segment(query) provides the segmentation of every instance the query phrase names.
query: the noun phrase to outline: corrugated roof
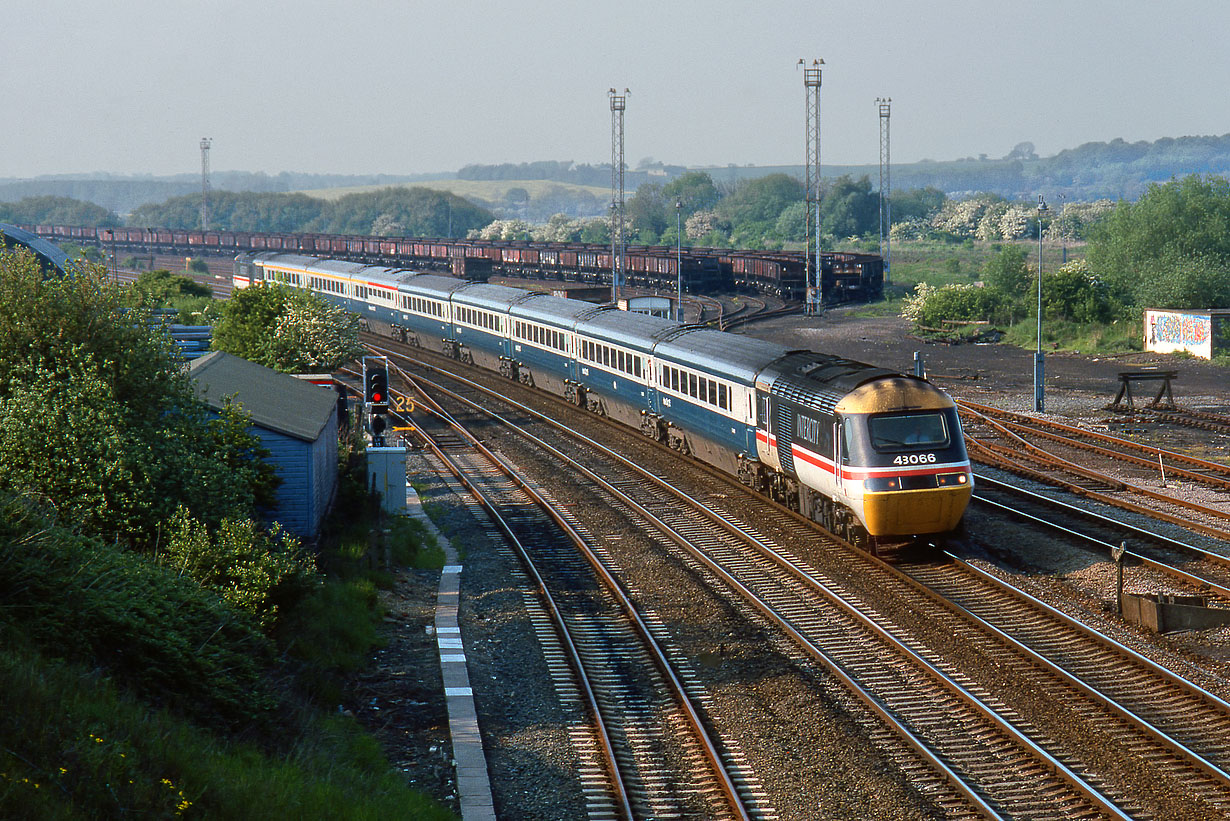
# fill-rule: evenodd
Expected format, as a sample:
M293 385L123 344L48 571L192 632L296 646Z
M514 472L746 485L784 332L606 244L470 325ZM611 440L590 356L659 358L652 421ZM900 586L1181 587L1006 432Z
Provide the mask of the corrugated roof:
M220 411L226 397L233 395L251 417L253 424L309 442L316 440L336 410L337 394L333 391L318 387L241 358L219 351L215 351L191 362L189 368L197 398Z
M51 266L64 273L71 261L66 253L53 243L14 225L0 223L0 232L4 239L2 244L9 245L14 242L27 247L47 265Z
M788 349L778 344L738 334L702 328L682 330L656 345L654 352L656 356L672 358L677 361L690 362L715 374L726 375L749 384L765 366L785 355Z
M452 292L469 284L466 280L434 274L419 274L404 278L401 282L400 288L402 292L418 294L438 299L447 300Z
M534 294L526 299L512 306L510 312L513 316L537 321L562 324L570 328L578 318L613 309L608 306L599 306L583 301L542 294Z
M601 312L578 323L577 330L587 335L613 343L627 345L647 351L651 349L655 341L663 332L678 326L677 322L649 315L618 310L610 310Z
M510 305L527 298L528 292L522 289L500 285L484 283L471 283L453 292L453 303L476 306L506 313Z

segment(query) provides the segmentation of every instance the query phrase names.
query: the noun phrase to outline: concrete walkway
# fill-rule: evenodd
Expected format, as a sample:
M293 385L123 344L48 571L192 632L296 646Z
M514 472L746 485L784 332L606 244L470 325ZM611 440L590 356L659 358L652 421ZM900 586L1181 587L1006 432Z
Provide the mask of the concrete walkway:
M456 550L425 513L419 498L412 488L407 487L407 513L423 522L436 537L444 551L446 564L443 568L438 593L434 627L439 653L451 735L462 821L496 821L490 783L466 661L458 616L462 566L458 562Z

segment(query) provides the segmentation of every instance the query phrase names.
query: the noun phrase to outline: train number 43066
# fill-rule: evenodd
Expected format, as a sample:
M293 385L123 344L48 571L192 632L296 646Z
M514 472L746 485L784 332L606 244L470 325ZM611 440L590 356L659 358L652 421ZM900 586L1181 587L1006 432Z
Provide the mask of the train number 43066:
M930 463L935 463L937 460L936 454L932 453L926 454L905 454L895 457L893 461L895 465L908 465Z

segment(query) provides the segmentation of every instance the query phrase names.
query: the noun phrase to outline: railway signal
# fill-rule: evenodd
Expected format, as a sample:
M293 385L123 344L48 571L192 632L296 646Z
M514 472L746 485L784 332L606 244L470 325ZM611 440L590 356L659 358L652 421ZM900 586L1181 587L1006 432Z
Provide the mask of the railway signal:
M363 357L364 377L364 396L365 402L370 411L368 417L373 446L384 446L384 434L388 426L387 416L389 399L388 361L385 357Z
M365 357L363 361L364 367L365 402L372 406L373 412L386 412L389 399L388 384L388 367L387 360L382 357Z

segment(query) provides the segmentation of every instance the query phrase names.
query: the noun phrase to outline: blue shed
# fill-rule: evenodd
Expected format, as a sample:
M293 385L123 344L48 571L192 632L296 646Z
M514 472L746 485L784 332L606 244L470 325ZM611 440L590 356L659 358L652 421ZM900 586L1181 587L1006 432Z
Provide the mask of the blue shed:
M277 492L277 507L269 517L306 540L314 538L333 498L337 484L337 444L338 438L337 397L333 390L322 388L223 352L213 352L190 362L189 371L193 377L197 397L215 410L221 410L227 397L232 397L251 416L252 430L271 453L270 461L283 481Z

